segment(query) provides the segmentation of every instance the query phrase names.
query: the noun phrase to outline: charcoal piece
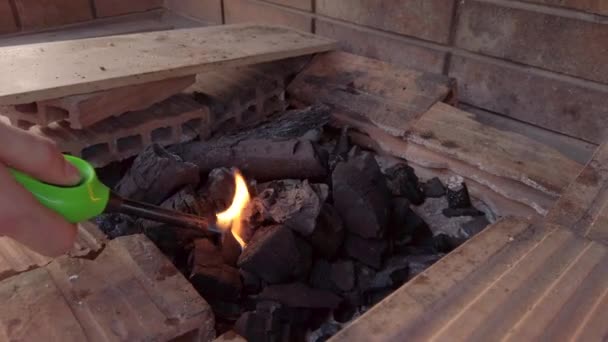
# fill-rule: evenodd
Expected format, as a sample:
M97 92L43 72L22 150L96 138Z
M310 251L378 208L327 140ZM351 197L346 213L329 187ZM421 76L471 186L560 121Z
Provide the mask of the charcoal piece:
M394 166L386 170L385 169L386 182L390 191L393 196L406 197L413 205L419 205L423 203L424 199L424 194L418 178L412 167L402 163Z
M427 198L438 198L443 196L446 194L446 190L440 179L436 177L433 178L424 183L423 188L424 196Z
M386 240L369 239L365 239L353 234L348 234L345 241L345 251L347 255L373 268L378 269L381 267L384 254L386 253L388 245Z
M238 298L242 289L242 284L238 270L224 263L220 250L209 239L198 239L194 241L194 247L191 254L192 270L189 277L191 282L196 289L207 298L213 298L231 301Z
M302 260L294 234L291 230L280 225L272 225L257 229L238 259L237 265L242 268L255 274L265 281L271 284L286 281L293 277L299 268L299 264Z
M490 223L485 216L478 216L467 222L461 225L461 230L467 238L469 238L477 234L487 227Z
M235 189L234 170L223 167L211 170L208 175L206 184L201 190L201 197L212 203L216 212L221 212L229 207L234 197Z
M200 172L198 167L192 163L186 162L176 155L169 152L157 144L153 144L144 149L135 159L130 169L119 182L115 188L116 193L124 197L153 204L159 204L177 190L189 184L195 186L199 183L200 177Z
M389 220L390 195L379 167L374 157L369 152L349 157L348 161L339 163L332 174L333 197L335 207L342 218L346 229L351 232L365 238L379 238L383 236Z
M328 290L332 290L333 286L332 281L329 275L331 271L331 264L327 261L323 259L317 259L314 264L311 273L309 282L312 287L319 289Z
M338 163L346 160L348 153L350 149L349 132L349 126L344 126L341 130L340 135L329 158L329 167L332 171Z
M405 213L405 225L410 233L412 243L417 244L422 244L433 237L433 232L426 223L417 213L412 210L410 210Z
M313 332L311 334L308 341L313 342L324 342L330 339L334 335L339 332L341 328L338 324L330 322L326 322Z
M447 234L442 233L433 237L434 246L437 251L441 253L448 253L458 247L467 240L464 238L452 236Z
M307 280L313 265L313 253L312 248L308 242L303 238L299 236L294 234L296 242L297 249L299 256L299 261L293 271L293 277L299 280L303 281Z
M411 212L410 203L408 199L404 197L394 197L392 200L392 205L390 225L389 234L388 234L393 241L401 241L410 239L414 230L415 226L411 224L408 220L413 220L410 218Z
M228 232L222 235L222 243L221 254L225 264L235 267L237 263L239 257L242 252L242 248L234 236L231 232Z
M331 279L333 286L338 290L342 292L347 292L353 289L355 282L355 278L356 276L353 262L349 260L343 260L332 263L329 275Z
M112 213L110 214L102 214L95 218L95 221L99 228L111 239L126 235L138 234L142 232L141 226L136 224L134 218L127 215L121 214Z
M444 255L440 254L420 254L418 255L414 255L408 256L409 272L409 277L410 279L414 277L425 270L439 260Z
M329 121L329 109L324 106L314 106L305 109L290 111L266 123L248 130L241 131L231 134L226 134L204 141L195 141L174 146L171 150L186 160L199 166L201 172L208 172L213 169L227 165L231 165L239 169L247 176L262 181L290 178L301 179L325 179L328 171L326 158L320 154L314 143L308 140L298 139L311 130L323 126Z
M259 295L260 299L277 301L289 307L306 308L324 308L335 309L339 304L342 298L326 290L316 289L312 288L305 284L300 282L293 283L267 286Z
M344 240L345 230L344 231L342 221L337 211L330 204L325 204L320 213L317 222L317 227L308 238L309 241L313 247L315 253L327 259L333 259L337 254Z
M367 290L371 289L373 282L377 272L373 269L361 263L357 263L355 267L356 273L356 278L357 288L360 293L366 292Z
M226 301L208 296L207 296L206 300L210 305L217 320L222 319L227 320L234 321L238 319L242 313L242 308L240 304L235 302Z
M337 308L333 312L333 316L334 320L340 323L345 323L351 320L357 311L361 303L361 296L359 291L353 291L345 295L343 300Z
M446 196L448 201L448 207L452 209L464 209L469 208L472 206L469 195L468 190L464 181L463 177L459 176L453 176L448 179Z
M446 208L442 210L443 215L447 217L453 217L470 216L474 217L479 216L483 216L484 214L483 212L478 210L478 209L471 207L467 208Z
M315 263L310 278L310 284L315 288L333 291L339 293L351 291L355 285L356 279L356 275L354 263L349 260L342 260L331 263L319 258Z
M282 224L288 227L304 236L310 235L315 230L317 218L328 195L328 187L324 184L311 184L306 180L302 181L289 179L285 180L274 181L268 184L258 198L264 212L264 217L270 219L275 223Z
M387 289L385 288L395 289L402 285L408 278L409 272L409 264L406 257L392 257L386 261L384 268L379 272L376 273L368 289L373 291L378 290Z
M258 276L251 272L247 271L241 268L239 271L243 285L243 291L247 294L256 294L260 292L262 288L262 280Z
M392 288L383 288L385 289L381 289L372 291L366 293L364 297L364 304L368 306L372 306L375 305L381 301L389 295L394 291Z
M252 342L282 341L282 327L276 316L271 313L264 311L260 312L256 311L243 313L238 319L234 325L234 329L239 335L244 337L247 341Z

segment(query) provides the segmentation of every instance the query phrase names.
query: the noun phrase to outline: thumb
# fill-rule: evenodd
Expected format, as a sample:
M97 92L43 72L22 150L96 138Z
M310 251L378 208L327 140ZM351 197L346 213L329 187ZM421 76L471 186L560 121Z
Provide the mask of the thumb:
M62 185L74 185L78 183L81 177L78 170L74 166L67 162L55 144L50 140L26 131L0 123L0 161L12 168L19 170L37 179L51 184Z

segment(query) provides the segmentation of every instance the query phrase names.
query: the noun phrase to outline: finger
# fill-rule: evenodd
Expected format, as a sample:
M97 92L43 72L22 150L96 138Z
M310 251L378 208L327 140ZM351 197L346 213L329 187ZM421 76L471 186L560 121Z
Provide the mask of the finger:
M60 215L41 205L34 196L17 183L4 165L0 165L0 234L13 238L39 253L53 257L61 255L68 251L73 245L77 231L76 226L65 221Z
M0 123L0 161L12 168L19 170L35 178L48 183L60 185L72 185L77 184L80 180L80 175L78 170L71 164L67 162L54 143L50 140L20 129Z

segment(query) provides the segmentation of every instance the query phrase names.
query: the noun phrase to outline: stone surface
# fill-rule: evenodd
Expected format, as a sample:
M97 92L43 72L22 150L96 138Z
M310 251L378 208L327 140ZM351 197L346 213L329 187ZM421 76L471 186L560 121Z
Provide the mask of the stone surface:
M444 63L445 53L438 51L410 44L404 40L397 37L389 36L368 30L359 29L333 22L325 21L319 18L316 22L316 34L328 37L337 40L340 48L345 51L355 54L385 61L398 66L411 68L430 72L441 73Z
M458 79L458 96L461 101L495 112L565 134L598 144L604 140L608 133L608 123L605 119L608 115L608 92L587 88L556 79L542 76L511 67L506 67L501 64L490 63L463 57L453 56L451 61L450 76Z
M90 4L88 0L15 0L15 6L19 15L21 27L25 30L32 30L41 29L78 22L94 19Z
M608 25L583 21L534 12L502 7L477 1L466 1L463 6L455 39L456 46L472 51L579 77L601 82L608 82Z
M450 0L428 0L424 1L414 0L385 0L381 2L373 0L318 0L316 4L317 13L362 25L411 36L442 43L447 43L454 1Z
M257 2L246 0L230 0L224 2L224 12L226 24L231 24L245 22L253 22L278 25L287 26L311 33L312 25L312 19L303 15L282 10L272 6Z

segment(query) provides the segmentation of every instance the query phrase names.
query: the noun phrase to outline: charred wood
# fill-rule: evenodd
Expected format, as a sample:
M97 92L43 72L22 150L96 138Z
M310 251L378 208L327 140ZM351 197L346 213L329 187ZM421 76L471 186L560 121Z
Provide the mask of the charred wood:
M419 205L423 203L424 199L424 194L418 178L415 174L414 169L405 164L401 163L390 168L385 171L386 178L388 187L393 196L407 197L413 205Z
M191 257L192 265L192 270L190 276L190 280L195 288L203 295L209 298L213 298L232 301L237 299L240 295L242 288L242 284L238 270L224 263L220 249L207 239L197 239L194 243Z
M115 191L120 195L128 198L153 204L159 204L173 193L186 185L197 185L199 182L199 170L197 166L191 163L183 161L181 158L174 154L169 152L157 144L153 144L145 149L135 159L129 170L116 186Z
M229 165L240 169L248 176L263 181L288 178L311 179L323 179L327 173L327 161L319 153L314 143L309 140L299 139L311 130L323 126L329 121L329 110L322 105L299 110L290 111L272 121L249 130L225 135L206 141L196 141L177 146L172 150L186 160L199 166L202 172L208 172L215 168Z

